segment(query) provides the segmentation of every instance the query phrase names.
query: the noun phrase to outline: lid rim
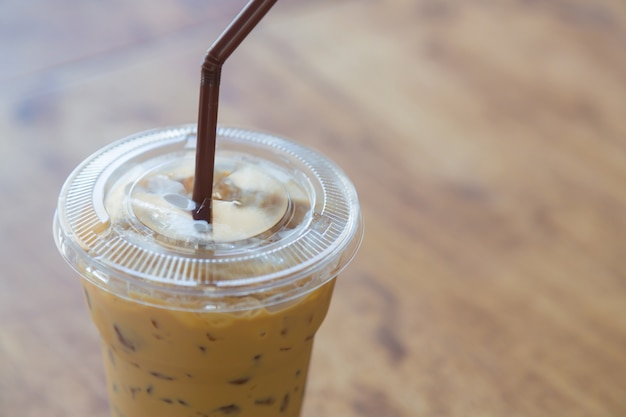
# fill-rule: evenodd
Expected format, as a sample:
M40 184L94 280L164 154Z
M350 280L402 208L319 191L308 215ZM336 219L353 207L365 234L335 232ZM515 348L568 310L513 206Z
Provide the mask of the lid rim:
M111 258L104 257L102 253L95 257L90 251L81 245L76 237L79 233L65 207L74 183L85 170L97 169L107 155L118 147L135 149L157 142L169 142L180 139L184 141L191 134L195 134L195 126L189 124L150 130L128 136L105 147L88 157L72 171L62 188L54 221L56 244L65 259L77 271L76 259L98 270L109 279L121 279L129 284L176 292L188 293L195 290L194 295L201 295L209 300L230 295L238 296L271 290L309 280L325 282L333 278L347 266L356 254L363 238L363 222L356 191L346 175L336 164L315 150L270 134L229 127L219 127L217 136L241 141L282 151L307 167L319 182L323 194L320 198L323 204L321 210L324 215L331 209L328 205L328 187L340 189L345 200L346 220L331 243L324 242L323 234L308 228L305 233L298 233L297 240L284 242L278 241L274 247L255 254L238 254L222 258L201 258L190 253L186 259L192 261L194 267L204 268L202 276L211 276L211 271L217 265L242 260L260 260L265 259L296 243L307 244L306 237L315 238L326 245L304 261L266 273L213 281L161 277L147 271L138 271L133 264L127 266ZM172 254L157 254L167 262L186 257L177 252ZM332 180L319 173L321 169L331 171L334 176ZM327 270L330 265L332 270L323 280L318 275ZM149 248L139 248L149 254Z

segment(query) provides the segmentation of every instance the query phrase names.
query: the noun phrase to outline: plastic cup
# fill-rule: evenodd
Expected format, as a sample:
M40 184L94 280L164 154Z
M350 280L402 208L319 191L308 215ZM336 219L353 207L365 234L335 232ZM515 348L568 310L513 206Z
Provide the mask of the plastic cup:
M54 235L61 254L79 275L89 312L101 336L111 413L115 417L217 417L231 415L242 417L299 416L301 408L314 335L324 319L331 299L335 278L354 257L362 237L362 222L356 191L342 170L318 152L289 141L257 132L220 128L217 133L213 222L195 221L191 215L196 129L190 125L143 132L115 142L92 155L75 169L62 188L54 221Z

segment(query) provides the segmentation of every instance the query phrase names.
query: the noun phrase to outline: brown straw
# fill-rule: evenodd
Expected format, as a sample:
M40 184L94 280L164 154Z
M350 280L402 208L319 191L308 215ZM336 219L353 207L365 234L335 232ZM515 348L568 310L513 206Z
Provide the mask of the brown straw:
M211 223L212 219L212 197L216 136L220 77L222 66L226 60L278 0L250 0L207 52L202 66L197 135L196 162L194 184L192 197L197 206L192 215L197 220L204 220Z

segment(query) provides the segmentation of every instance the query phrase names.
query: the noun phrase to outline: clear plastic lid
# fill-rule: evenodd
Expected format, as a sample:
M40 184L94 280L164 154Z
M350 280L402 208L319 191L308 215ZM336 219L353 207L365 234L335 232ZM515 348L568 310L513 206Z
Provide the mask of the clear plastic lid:
M285 302L302 295L335 277L353 259L362 238L362 220L356 192L351 182L337 166L319 153L295 143L266 134L236 129L218 128L213 201L213 220L211 224L193 219L191 198L195 160L195 126L188 125L139 133L109 145L91 156L75 169L62 188L54 224L57 245L65 258L82 276L99 286L120 296L155 305L167 304L169 308L200 310L239 310Z

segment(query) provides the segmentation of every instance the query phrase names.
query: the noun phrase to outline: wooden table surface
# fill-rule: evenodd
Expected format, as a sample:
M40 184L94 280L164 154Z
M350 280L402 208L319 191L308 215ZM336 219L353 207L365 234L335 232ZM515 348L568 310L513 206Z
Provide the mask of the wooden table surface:
M358 188L366 221L366 235L360 254L339 280L329 317L318 334L303 417L584 416L621 417L626 415L626 4L621 0L386 0L282 0L224 66L219 123L276 133L321 150L344 168ZM200 66L204 52L245 2L217 0L56 1L0 2L0 330L0 417L104 417L108 415L98 337L87 315L77 278L57 253L50 233L57 193L68 173L86 156L111 141L141 130L196 121Z

